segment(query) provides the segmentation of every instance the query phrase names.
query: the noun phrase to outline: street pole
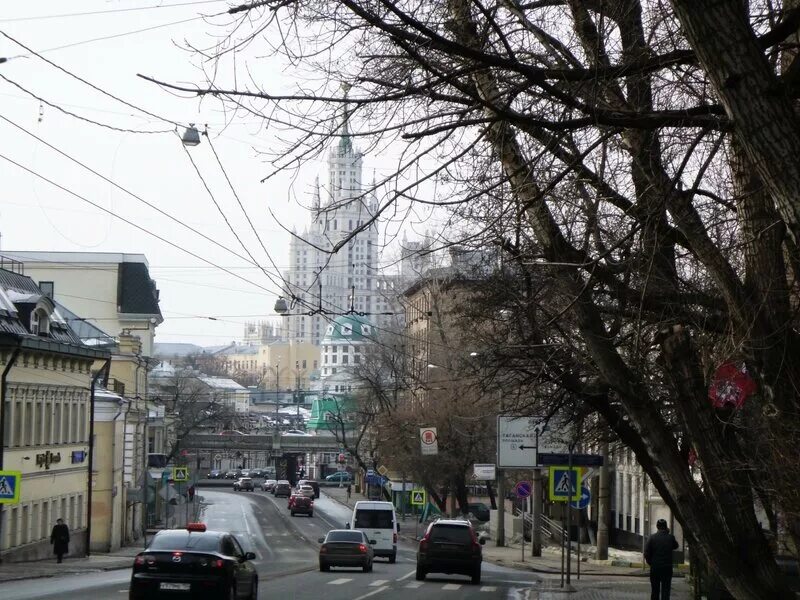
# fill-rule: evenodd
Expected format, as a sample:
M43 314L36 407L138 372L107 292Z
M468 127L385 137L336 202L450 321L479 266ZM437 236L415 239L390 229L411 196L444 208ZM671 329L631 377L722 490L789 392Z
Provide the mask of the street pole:
M572 482L573 450L573 446L570 444L568 458L568 481L570 482L568 495L569 494L566 506L567 515L566 516L566 541L567 545L566 558L566 583L568 587L571 582L571 527L572 523L571 514L571 501L573 492L571 482ZM576 480L576 488L580 482Z
M499 503L497 517L496 547L505 547L505 497L506 495L504 473L503 469L497 469L497 486Z
M609 445L607 436L604 435L601 445L601 453L604 463L600 466L599 475L598 508L597 521L598 525L596 542L597 546L596 559L601 560L608 560L609 532L609 519L610 515L609 506L610 493L609 466Z
M276 366L276 386L275 409L275 423L276 431L280 430L279 429L279 376L280 362Z
M533 479L533 491L532 524L531 557L540 557L542 550L541 527L541 518L543 499L543 478L541 470L537 467L534 468Z
M404 471L402 474L402 480L401 503L401 510L402 514L401 519L404 523L406 520L406 476Z

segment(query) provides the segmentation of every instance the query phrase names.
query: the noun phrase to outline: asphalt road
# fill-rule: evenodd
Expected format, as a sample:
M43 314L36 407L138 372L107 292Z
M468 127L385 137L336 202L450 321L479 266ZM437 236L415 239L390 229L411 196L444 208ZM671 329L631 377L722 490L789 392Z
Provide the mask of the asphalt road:
M400 543L397 563L393 564L378 558L371 573L362 573L360 569L336 569L322 574L318 569L317 539L330 529L343 527L351 512L339 503L324 496L316 500L313 518L302 516L291 517L286 508L286 498L276 499L262 492L235 492L217 489L201 489L197 492L205 499L203 519L210 529L228 530L237 534L245 549L257 553L255 564L259 573L259 598L287 600L364 600L368 598L414 600L450 598L454 600L525 599L538 579L535 575L484 563L481 585L472 585L466 577L431 574L422 582L415 581L415 547L409 543ZM4 583L0 588L2 600L65 599L86 600L124 598L128 591L130 570L115 571Z

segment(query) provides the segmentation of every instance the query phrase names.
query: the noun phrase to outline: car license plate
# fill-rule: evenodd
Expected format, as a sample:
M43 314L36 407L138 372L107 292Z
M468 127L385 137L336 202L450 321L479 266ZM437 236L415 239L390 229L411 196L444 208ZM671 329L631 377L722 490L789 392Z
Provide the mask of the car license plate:
M182 583L160 582L160 589L163 590L189 591L191 587L189 583Z

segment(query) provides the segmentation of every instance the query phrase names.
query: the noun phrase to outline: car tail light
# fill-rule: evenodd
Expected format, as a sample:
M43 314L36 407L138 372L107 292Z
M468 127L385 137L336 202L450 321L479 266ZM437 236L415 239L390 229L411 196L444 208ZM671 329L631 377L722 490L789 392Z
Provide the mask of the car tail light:
M225 563L222 559L215 559L210 562L210 566L213 568L223 568Z
M366 553L367 551L367 546L364 544L359 544L359 549L361 553Z
M327 548L325 544L323 544L320 548L320 553L322 554L327 553Z
M393 533L393 543L397 543L398 537L397 532Z
M156 561L154 556L150 555L137 555L135 558L135 565L139 566L148 565L153 565Z

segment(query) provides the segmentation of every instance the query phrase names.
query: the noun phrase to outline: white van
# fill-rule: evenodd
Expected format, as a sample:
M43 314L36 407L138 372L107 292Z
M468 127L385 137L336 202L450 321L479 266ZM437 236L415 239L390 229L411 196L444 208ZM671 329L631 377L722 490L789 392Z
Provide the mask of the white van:
M397 539L398 525L393 503L384 501L357 501L354 507L351 520L346 527L363 531L369 539L376 542L373 547L375 556L388 557L390 563L395 563L397 554Z

